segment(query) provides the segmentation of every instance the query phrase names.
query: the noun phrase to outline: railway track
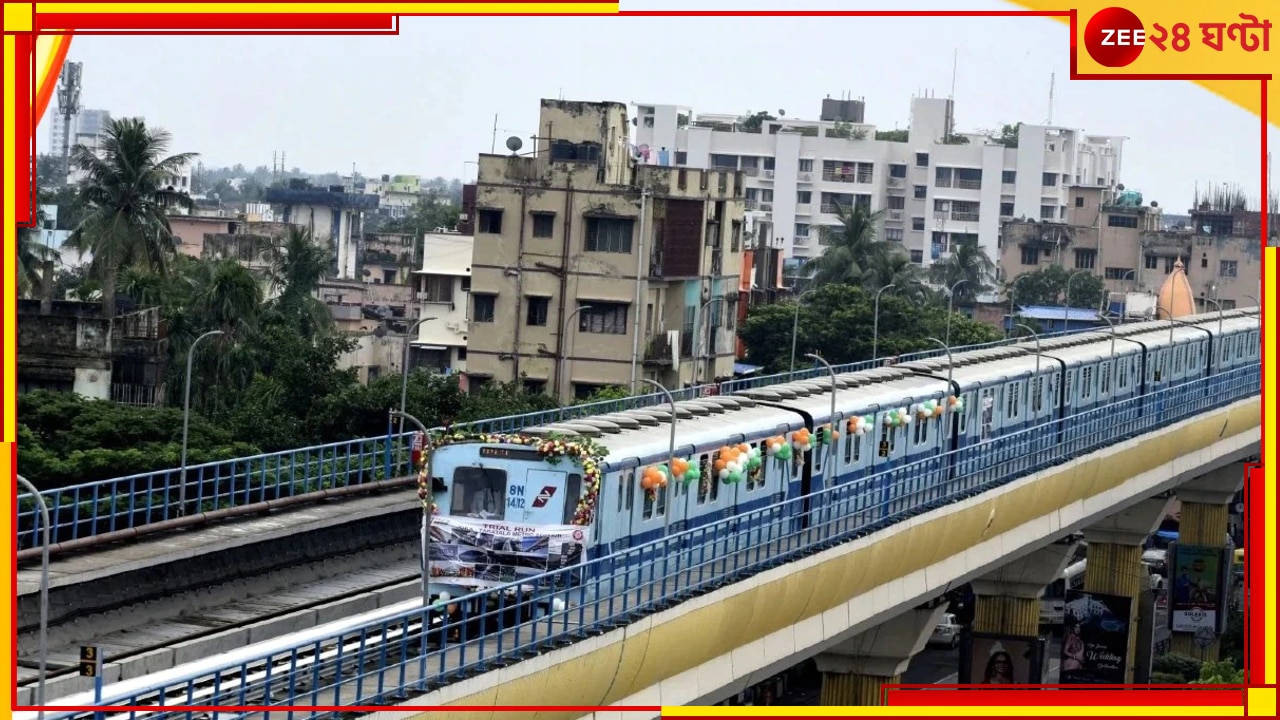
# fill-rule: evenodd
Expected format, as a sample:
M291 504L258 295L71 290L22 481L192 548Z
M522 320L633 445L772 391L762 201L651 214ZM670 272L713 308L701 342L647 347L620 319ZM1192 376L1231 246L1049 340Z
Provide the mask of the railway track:
M160 671L223 652L420 596L418 543L410 542L305 564L260 576L244 578L212 588L172 595L82 618L50 628L45 698L58 698L93 687L91 680L78 675L79 646L98 645L104 656L104 679L108 682ZM18 638L18 703L34 705L38 671L38 633L30 630Z

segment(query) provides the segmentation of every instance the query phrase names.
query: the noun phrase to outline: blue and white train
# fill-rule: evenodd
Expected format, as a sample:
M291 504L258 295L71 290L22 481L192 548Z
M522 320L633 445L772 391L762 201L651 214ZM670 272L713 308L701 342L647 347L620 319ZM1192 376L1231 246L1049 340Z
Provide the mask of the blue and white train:
M1097 421L1078 422L1079 415L1126 399L1107 420L1116 426L1203 392L1198 386L1177 390L1179 385L1260 362L1260 322L1255 308L1120 325L1108 330L963 352L836 376L835 423L840 435L834 447L816 444L787 462L768 460L759 472L733 484L714 481L716 455L725 446L748 445L763 448L768 439L806 429L811 433L832 421L831 379L817 378L677 403L676 456L697 464L706 483L672 484L654 494L641 488L644 468L668 462L670 407L656 406L523 429L524 436L588 437L607 448L593 519L581 530L588 560L734 516L775 505L795 514L797 528L820 518L851 516L868 521L926 508L958 492L980 492L985 477L1038 469L1035 448L1060 448L1097 430ZM431 466L439 515L539 526L570 525L585 487L582 467L566 461L548 462L527 445L460 442L437 448ZM428 593L437 602L477 591L464 580L436 578ZM987 443L1033 427L1042 428L1032 440L1016 443ZM927 417L914 411L927 403L948 405L950 397L960 399L940 415ZM857 482L866 487L832 495L822 489ZM851 418L873 419L866 431L848 432ZM898 425L885 418L908 408L913 421ZM761 527L778 528L777 518L759 513ZM508 497L541 497L544 502L507 503ZM750 543L770 540L762 534Z

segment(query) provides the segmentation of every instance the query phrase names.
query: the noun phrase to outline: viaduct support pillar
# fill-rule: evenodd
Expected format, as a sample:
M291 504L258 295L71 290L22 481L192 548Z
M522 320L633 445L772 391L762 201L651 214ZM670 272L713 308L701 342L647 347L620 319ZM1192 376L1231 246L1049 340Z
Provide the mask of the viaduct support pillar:
M1083 591L1127 597L1131 599L1129 620L1130 630L1124 683L1132 683L1137 665L1137 623L1142 592L1151 592L1151 574L1142 561L1143 546L1155 531L1173 503L1172 497L1158 497L1145 500L1086 529L1084 535L1088 545Z
M1225 547L1228 539L1229 505L1244 483L1243 469L1240 464L1234 463L1195 479L1175 491L1181 506L1179 524L1179 545L1217 547ZM1171 639L1171 648L1173 652L1208 661L1219 661L1220 643L1217 639L1205 649L1196 643L1194 633L1174 632ZM1180 568L1170 565L1168 577L1172 603L1175 596ZM1225 613L1228 604L1223 596L1219 602ZM1229 587L1223 587L1224 596L1231 591Z
M971 583L975 598L975 613L972 628L973 632L1030 637L1038 636L1040 628L1041 598L1047 586L1060 576L1071 559L1078 543L1074 540L1046 546L1003 566Z
M882 704L882 685L898 683L913 656L922 650L946 609L946 603L933 607L912 609L817 656L815 660L822 677L820 704L824 706L874 706Z

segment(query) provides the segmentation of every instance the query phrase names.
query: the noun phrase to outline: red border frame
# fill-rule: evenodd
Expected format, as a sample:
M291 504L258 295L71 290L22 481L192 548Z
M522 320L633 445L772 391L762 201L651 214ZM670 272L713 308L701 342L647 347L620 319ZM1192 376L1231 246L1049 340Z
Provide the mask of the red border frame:
M241 35L245 34L308 35L399 34L399 18L411 15L297 13L249 14L35 14L33 5L33 32L7 33L16 35L21 81L19 98L31 98L35 81L34 36L69 26L75 34L94 35ZM618 12L624 16L825 16L856 17L1069 17L1071 80L1257 80L1261 87L1261 162L1262 196L1267 197L1267 82L1272 76L1260 74L1086 74L1078 72L1077 10L1062 11L1026 10L990 11L658 11ZM1083 690L1073 685L1072 705L1141 705L1164 704L1214 706L1244 705L1244 687L1201 686L1190 696L1186 690L1145 690L1140 696L1103 688ZM951 686L932 686L925 692L919 685L886 685L882 690L886 704L922 706L957 705L1030 705L1053 704L1051 700L1035 701L1036 695L1015 689L974 692L973 686L962 686L968 693L936 693ZM660 706L423 706L292 706L294 710L367 712L382 711L419 712L434 710L459 711L569 711L660 712ZM19 142L19 166L30 168L28 173L19 172L17 206L20 225L30 226L33 221L35 136L33 132L34 110L29 105L17 115L16 132L25 132L32 138L25 146ZM1245 513L1250 552L1246 560L1246 591L1251 607L1266 607L1262 582L1251 582L1263 576L1266 544L1264 522L1251 522ZM1251 613L1246 613L1246 677L1263 663L1262 622L1250 622ZM1261 464L1246 465L1247 504L1266 505L1267 495ZM93 711L94 706L45 706L46 711ZM193 711L230 709L237 706L171 706ZM1268 214L1262 212L1260 244L1266 248ZM244 706L241 710L281 712L277 707ZM30 706L16 706L17 685L12 696L14 710L39 710ZM444 16L474 16L479 13L449 13ZM1263 415L1262 432L1265 437L1268 421ZM16 472L16 443L11 449ZM563 15L598 15L594 13L559 13ZM1247 687L1276 687L1272 685L1251 684ZM517 15L551 15L547 13L521 13ZM12 571L16 589L16 561ZM1143 698L1141 703L1125 698ZM1145 686L1117 686L1135 689Z

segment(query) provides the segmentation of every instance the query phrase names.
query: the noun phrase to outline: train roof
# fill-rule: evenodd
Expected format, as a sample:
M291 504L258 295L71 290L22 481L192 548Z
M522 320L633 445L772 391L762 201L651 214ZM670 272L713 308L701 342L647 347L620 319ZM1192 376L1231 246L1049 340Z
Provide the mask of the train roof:
M744 438L741 433L742 428L770 428L766 434L782 434L804 426L803 418L792 411L751 402L745 406L728 396L713 396L677 403L676 450L678 458L715 450L723 445L759 439L754 435ZM669 420L671 413L669 406L654 406L648 408L526 428L522 432L533 434L556 433L591 437L608 449L605 461L607 470L658 461L666 457L670 448L671 426ZM600 421L608 422L629 413L646 415L650 421L608 432L589 426Z
M873 383L839 385L839 380L858 373L852 373L837 377L836 409L839 417L847 417L882 408L893 408L910 403L916 398L928 398L946 394L949 389L944 380L931 380L909 372L903 371L891 380ZM823 390L791 399L775 401L810 415L818 425L830 422L831 406L830 380L828 380Z

